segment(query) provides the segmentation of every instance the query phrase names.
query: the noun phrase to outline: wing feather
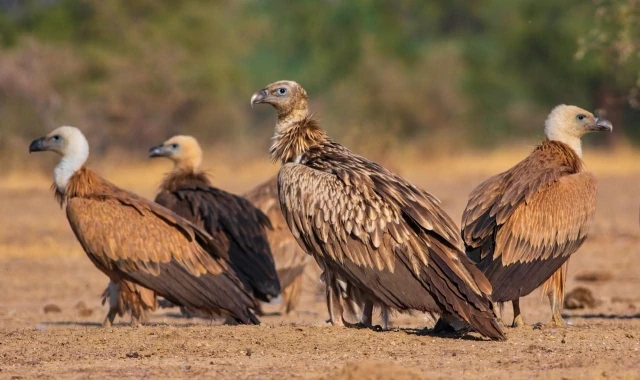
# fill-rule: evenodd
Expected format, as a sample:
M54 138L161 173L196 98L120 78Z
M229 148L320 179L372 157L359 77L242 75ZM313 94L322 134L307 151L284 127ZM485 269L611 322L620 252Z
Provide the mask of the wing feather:
M265 230L272 228L269 218L245 199L205 184L187 184L174 191L162 190L156 198L156 202L170 209L201 227L213 237L219 247L229 258L233 268L246 286L253 290L255 296L264 301L268 301L279 294L280 288L274 261Z
M386 182L375 173L365 177L353 170L346 175L346 170L337 175L332 172L313 169L304 165L289 163L282 166L278 176L279 196L284 216L301 245L306 247L322 267L327 266L348 282L371 292L376 301L399 310L415 309L426 311L442 311L463 317L486 335L497 337L503 336L495 321L488 295L491 291L491 286L458 249L460 239L456 237L455 225L438 206L435 198L426 196L424 192L395 177ZM342 216L336 224L317 217L327 209L333 209ZM380 236L372 231L381 225ZM396 190L389 183L395 183Z
M210 237L173 213L154 203L124 192L114 191L115 195L101 194L94 196L70 198L67 204L67 216L74 233L92 261L104 272L115 280L126 279L150 289L177 304L215 314L228 314L241 323L258 323L250 310L255 304L251 296L245 292L239 281L228 269L224 260L215 258L203 248L208 246Z
M549 164L552 158L550 151L539 148L526 159L508 171L492 177L476 188L470 195L468 204L463 214L462 236L466 246L467 254L487 276L493 286L493 301L509 301L530 293L554 273L584 242L595 212L597 185L595 177L590 172L578 171L569 164Z

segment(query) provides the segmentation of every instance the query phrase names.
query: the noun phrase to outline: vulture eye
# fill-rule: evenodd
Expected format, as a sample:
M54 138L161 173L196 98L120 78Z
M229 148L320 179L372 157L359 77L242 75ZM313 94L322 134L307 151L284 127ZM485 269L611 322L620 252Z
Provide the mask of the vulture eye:
M56 135L51 138L55 141L59 141L60 140L60 136Z
M173 149L177 149L178 148L178 144L174 143L175 144L171 144L171 148Z
M583 114L579 114L578 116L577 114L577 119L579 120L583 120L586 116Z
M277 91L278 94L281 95L285 95L287 93L287 89L285 88L279 88Z

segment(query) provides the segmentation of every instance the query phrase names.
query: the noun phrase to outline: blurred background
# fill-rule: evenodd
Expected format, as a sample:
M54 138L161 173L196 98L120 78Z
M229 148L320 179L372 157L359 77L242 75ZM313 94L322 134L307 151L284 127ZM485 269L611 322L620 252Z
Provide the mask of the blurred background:
M209 151L233 152L235 158L266 159L276 114L268 107L249 108L250 95L276 79L298 80L310 93L312 108L330 134L355 150L381 160L404 151L424 155L454 155L461 150L484 151L516 143L534 146L543 135L543 122L550 109L558 103L571 103L597 112L613 121L616 133L591 137L588 142L606 148L629 148L640 142L640 50L640 0L524 0L507 2L496 0L301 1L117 0L0 0L0 158L10 168L24 165L27 142L61 124L77 125L86 132L92 147L92 159L123 152L144 157L148 147L178 133L194 134Z

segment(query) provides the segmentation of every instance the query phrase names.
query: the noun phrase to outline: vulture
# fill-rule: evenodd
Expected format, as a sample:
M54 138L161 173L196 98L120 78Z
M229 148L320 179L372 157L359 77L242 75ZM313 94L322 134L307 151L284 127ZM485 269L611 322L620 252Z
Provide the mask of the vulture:
M364 301L402 311L415 310L440 313L448 321L464 328L472 328L484 336L500 340L506 339L495 314L491 300L491 285L485 277L465 255L458 227L441 208L437 199L396 174L373 162L352 152L329 137L309 111L307 93L294 81L278 81L252 95L251 104L265 103L273 106L278 113L273 144L270 149L272 158L282 163L278 176L278 194L282 212L293 235L307 252L312 255L327 277L341 280L354 287L365 297Z
M489 178L472 191L462 218L462 235L468 256L487 277L493 288L492 301L503 303L511 300L514 314L513 327L524 325L519 305L519 298L527 295L542 285L543 295L548 295L552 312L552 325L563 325L560 309L563 303L565 284L569 258L584 242L595 212L597 184L594 175L585 170L582 158L581 136L589 132L600 131L613 131L611 123L575 106L559 105L552 110L545 122L545 138L530 155L509 170Z
M242 324L260 324L252 310L257 308L257 302L244 287L230 266L227 253L219 249L216 241L208 234L190 222L158 204L119 188L84 166L89 154L89 144L79 129L67 125L31 142L29 152L52 151L62 156L54 171L54 182L52 188L59 204L66 209L67 219L76 237L93 264L119 286L120 294L131 291L128 284L140 285L176 304L212 315L224 315ZM110 309L106 324L110 324L115 316ZM145 297L139 302L147 302Z
M311 258L301 249L296 240L292 235L283 217L278 198L276 177L273 177L249 191L243 196L268 217L271 223L272 229L267 231L268 240L275 263L277 274L282 289L283 309L287 315L298 305L301 296L304 277L304 270Z
M266 230L271 229L269 218L246 199L217 188L213 187L206 173L200 170L202 151L196 139L190 136L175 136L149 150L149 157L166 157L173 161L174 167L163 179L155 201L201 228L212 236L216 245L229 257L231 266L247 289L253 293L254 297L266 303L280 294L280 285Z

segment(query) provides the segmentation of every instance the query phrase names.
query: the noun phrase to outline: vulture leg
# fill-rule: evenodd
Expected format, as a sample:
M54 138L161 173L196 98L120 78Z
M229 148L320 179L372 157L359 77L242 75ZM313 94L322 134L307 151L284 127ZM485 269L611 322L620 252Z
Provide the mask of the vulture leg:
M514 318L512 326L514 328L520 327L524 327L526 325L523 320L520 309L519 302L519 298L517 299L512 301L513 311Z
M362 310L362 316L361 314L360 324L364 327L370 327L372 326L373 314L373 302L370 301L366 301Z
M550 292L548 296L550 302L552 313L552 319L548 326L553 327L561 327L565 325L565 323L561 315L560 308L557 297L555 292Z
M544 283L543 288L543 294L547 294L550 303L552 314L552 320L549 325L555 327L564 326L564 321L562 318L560 310L564 301L565 285L566 281L569 259Z
M302 289L304 277L300 274L292 283L282 290L282 297L284 302L285 314L289 314L298 304L302 293Z
M141 320L132 312L130 323L131 327L140 327L141 323Z
M111 327L117 314L121 314L120 311L121 306L120 299L120 282L111 280L108 285L103 294L102 302L103 306L107 301L109 305L109 310L103 322L103 327Z
M341 293L339 289L337 289L337 282L332 279L326 279L326 301L329 314L329 319L327 322L331 323L334 326L343 326L345 325L343 317L343 309L340 300L340 295Z
M377 331L382 331L383 327L379 325L373 326L373 313L374 303L368 299L364 304L361 317L360 322L357 327L362 328L368 328ZM383 307L383 313L385 312L386 308ZM386 329L386 320L384 323Z
M388 331L389 317L389 310L386 306L382 306L381 314L382 322L382 329L386 331L387 329Z
M104 320L102 325L104 326L102 327L111 327L115 318L115 317L118 312L119 311L115 308L110 307L109 311Z

